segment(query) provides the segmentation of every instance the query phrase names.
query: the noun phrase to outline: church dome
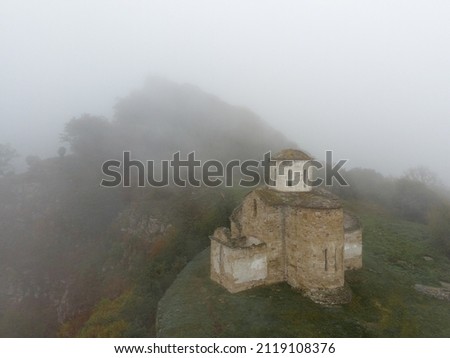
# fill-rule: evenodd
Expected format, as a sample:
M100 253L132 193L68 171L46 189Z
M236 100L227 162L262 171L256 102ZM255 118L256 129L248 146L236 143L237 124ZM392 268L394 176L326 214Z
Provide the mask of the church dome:
M309 155L302 151L294 149L285 149L275 155L272 159L277 160L297 160L306 161L314 159Z

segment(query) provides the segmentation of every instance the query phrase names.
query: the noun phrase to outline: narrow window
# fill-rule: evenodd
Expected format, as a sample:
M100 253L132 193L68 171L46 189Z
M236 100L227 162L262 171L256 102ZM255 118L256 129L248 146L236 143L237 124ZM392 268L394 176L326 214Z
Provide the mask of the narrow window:
M256 217L257 215L257 203L255 198L253 201L253 216Z
M304 185L308 185L308 180L307 169L304 169L303 172L303 183Z
M293 174L291 169L288 170L288 175L287 186L293 186Z
M324 264L325 271L328 271L328 267L327 256L327 249L324 250L324 254L325 266Z
M334 259L335 267L335 271L337 271L337 252L335 247L335 255Z

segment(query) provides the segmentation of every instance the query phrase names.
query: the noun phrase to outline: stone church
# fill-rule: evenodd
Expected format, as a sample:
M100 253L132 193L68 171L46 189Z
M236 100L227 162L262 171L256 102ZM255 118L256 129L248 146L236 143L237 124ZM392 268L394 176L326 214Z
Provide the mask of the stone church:
M362 264L362 231L357 218L344 211L338 198L323 189L312 188L307 181L311 174L307 164L312 158L302 151L289 149L281 152L273 158L275 165L271 166L271 177L274 181L274 185L257 188L246 196L243 201L233 212L230 218L231 228L217 228L211 237L211 278L233 293L249 289L256 286L272 284L284 281L294 288L299 290L316 302L326 304L341 304L351 300L351 292L345 284L344 275L345 270L361 268Z

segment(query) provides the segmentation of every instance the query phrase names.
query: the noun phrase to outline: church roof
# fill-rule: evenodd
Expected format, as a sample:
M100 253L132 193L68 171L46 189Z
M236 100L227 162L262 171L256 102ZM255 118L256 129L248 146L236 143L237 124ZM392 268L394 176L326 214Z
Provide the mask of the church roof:
M305 161L314 159L311 156L302 151L295 149L285 149L275 155L272 159L277 160L303 160Z
M264 187L260 187L253 191L262 200L267 204L271 206L282 206L301 207L313 209L337 209L342 207L338 197L327 191L322 189L315 189L309 192L283 192Z

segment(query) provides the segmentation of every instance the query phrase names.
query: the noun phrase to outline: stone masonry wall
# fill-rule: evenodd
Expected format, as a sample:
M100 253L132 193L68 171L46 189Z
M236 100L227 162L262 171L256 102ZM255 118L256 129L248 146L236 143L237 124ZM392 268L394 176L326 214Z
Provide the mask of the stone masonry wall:
M308 289L333 288L342 287L344 282L343 250L344 246L343 213L342 209L330 209L322 210L290 207L285 209L290 211L286 217L287 276L287 280L290 285L297 288Z
M281 208L277 207L267 206L255 193L250 193L243 202L237 219L240 223L232 223L231 228L232 236L254 236L266 243L268 272L266 282L267 284L279 282L284 280L284 254L283 243L281 239L281 231L283 230L280 212Z
M229 291L233 293L252 288L266 283L267 273L267 258L265 245L259 246L253 246L242 248L241 247L233 248L225 245L215 240L211 240L211 279L222 285Z
M351 269L358 269L362 267L362 229L357 229L349 232L345 232L344 258L344 265L346 270Z

